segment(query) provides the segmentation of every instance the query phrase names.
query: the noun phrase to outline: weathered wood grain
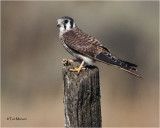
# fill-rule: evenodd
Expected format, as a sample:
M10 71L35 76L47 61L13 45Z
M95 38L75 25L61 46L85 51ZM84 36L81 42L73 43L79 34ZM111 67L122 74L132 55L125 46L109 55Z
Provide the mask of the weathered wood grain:
M102 122L101 115L101 108L100 97L101 99L100 90L99 75L99 71L97 67L94 66L80 72L79 74L76 72L69 71L69 69L72 67L71 66L67 66L63 66L63 70L64 88L64 102L65 122L65 127L101 127Z

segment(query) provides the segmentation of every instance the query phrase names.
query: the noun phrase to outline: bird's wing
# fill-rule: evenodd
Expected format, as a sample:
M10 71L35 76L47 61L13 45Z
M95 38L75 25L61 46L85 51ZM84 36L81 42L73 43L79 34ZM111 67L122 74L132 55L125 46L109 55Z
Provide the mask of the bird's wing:
M63 34L65 44L76 53L78 54L82 54L83 55L91 58L95 60L100 61L107 64L114 65L119 67L123 70L128 72L135 76L139 77L141 77L134 72L135 71L137 71L135 67L137 67L138 66L129 62L118 59L110 53L109 49L108 49L101 44L98 40L93 37L88 35L84 33L79 29L78 28L74 31L70 31Z
M79 53L85 56L91 57L93 60L97 54L102 50L109 54L111 52L106 48L96 39L95 38L84 33L79 29L78 28L73 31L69 31L63 34L63 38L66 45L75 52L78 53Z

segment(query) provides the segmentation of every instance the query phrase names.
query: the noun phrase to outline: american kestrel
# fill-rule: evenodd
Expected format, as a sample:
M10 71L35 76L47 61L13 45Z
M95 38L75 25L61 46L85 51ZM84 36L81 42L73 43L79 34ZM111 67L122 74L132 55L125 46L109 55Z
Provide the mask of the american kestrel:
M59 18L57 21L57 26L59 29L60 30L59 35L61 42L65 49L72 55L78 59L82 61L79 67L80 68L70 69L72 71L76 71L79 73L81 69L82 69L84 65L92 65L92 62L99 61L107 64L116 66L125 71L131 74L141 78L142 77L135 73L138 70L134 67L137 67L137 65L131 63L117 58L111 54L110 50L104 46L95 38L85 33L80 29L77 26L72 18L67 16L66 16Z

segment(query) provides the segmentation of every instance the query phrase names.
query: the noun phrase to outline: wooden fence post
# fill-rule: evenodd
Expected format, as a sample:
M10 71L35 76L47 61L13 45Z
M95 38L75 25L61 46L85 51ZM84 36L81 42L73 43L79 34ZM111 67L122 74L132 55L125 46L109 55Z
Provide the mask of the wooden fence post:
M65 127L69 128L70 127L101 127L102 122L101 115L101 106L100 97L101 99L100 91L99 76L99 72L98 68L94 66L82 71L78 74L75 72L69 71L70 67L71 68L69 65L64 65L62 70L64 82L64 102L65 122Z

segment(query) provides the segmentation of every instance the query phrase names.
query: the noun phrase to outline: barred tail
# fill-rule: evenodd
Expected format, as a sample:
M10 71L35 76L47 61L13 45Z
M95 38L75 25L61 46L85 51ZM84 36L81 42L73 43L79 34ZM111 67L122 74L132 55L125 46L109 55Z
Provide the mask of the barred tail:
M137 77L142 78L141 76L135 73L137 71L136 67L138 67L138 66L132 63L119 59L116 58L110 54L104 53L106 52L102 52L96 56L96 59L102 62L113 65L117 66L121 69Z

